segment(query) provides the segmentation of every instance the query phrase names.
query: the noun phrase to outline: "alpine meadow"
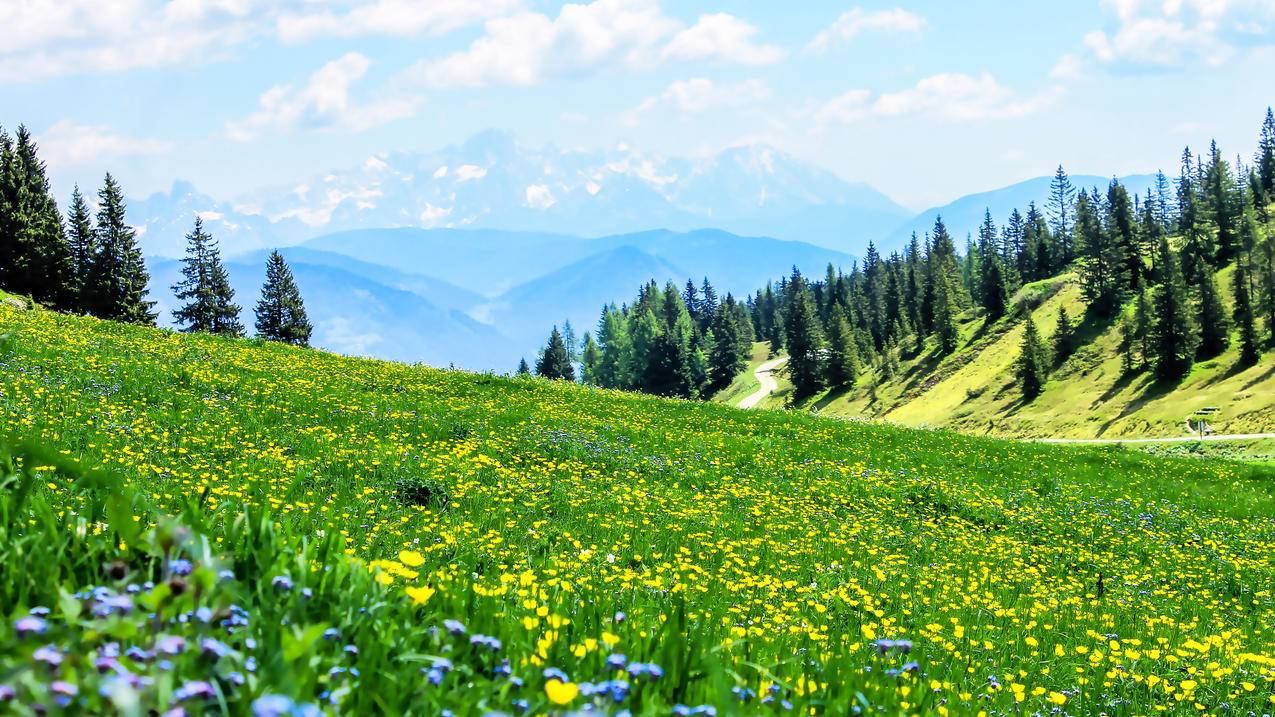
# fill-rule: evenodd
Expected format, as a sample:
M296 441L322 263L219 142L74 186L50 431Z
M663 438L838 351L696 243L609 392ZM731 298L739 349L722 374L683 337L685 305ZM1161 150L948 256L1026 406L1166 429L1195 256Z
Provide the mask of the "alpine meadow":
M707 717L720 715L1040 717L1275 714L1275 94L1275 7L1255 0L1094 0L1065 4L678 3L655 0L404 2L397 0L0 0L0 714L309 717L328 715Z

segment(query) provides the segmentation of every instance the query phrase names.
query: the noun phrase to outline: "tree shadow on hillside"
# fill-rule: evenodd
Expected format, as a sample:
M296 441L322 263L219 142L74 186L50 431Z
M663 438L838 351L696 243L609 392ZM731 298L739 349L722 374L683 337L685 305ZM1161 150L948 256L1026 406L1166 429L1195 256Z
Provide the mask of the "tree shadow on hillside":
M1106 422L1099 429L1096 435L1100 437L1114 424L1139 410L1146 405L1167 395L1178 388L1185 378L1183 378L1154 380L1149 382L1139 395L1125 405L1117 416Z
M1137 379L1141 378L1143 374L1137 371L1123 371L1121 375L1116 382L1111 385L1100 397L1090 404L1091 409L1110 401L1127 388Z
M830 389L817 399L809 404L808 408L818 411L822 411L826 407L846 395L852 391L852 387L844 386Z
M1204 382L1201 386L1211 386L1220 382L1230 379L1246 370L1252 366L1252 364L1244 364L1237 359L1229 365L1224 371L1218 373Z
M1243 390L1247 390L1268 379L1275 375L1275 365L1272 365L1271 367L1261 374L1251 380L1244 385Z

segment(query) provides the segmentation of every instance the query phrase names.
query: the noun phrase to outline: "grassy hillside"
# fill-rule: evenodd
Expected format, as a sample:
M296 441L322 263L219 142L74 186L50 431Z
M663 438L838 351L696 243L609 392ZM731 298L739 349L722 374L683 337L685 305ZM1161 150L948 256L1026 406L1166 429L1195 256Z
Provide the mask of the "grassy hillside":
M259 342L174 334L0 304L0 434L39 446L0 460L0 677L0 697L30 713L33 703L80 712L167 710L308 714L294 705L353 714L628 711L634 714L846 714L848 704L868 712L1147 714L1155 709L1269 713L1275 675L1275 481L1255 466L1146 456L1118 450L1037 445L593 390L528 378L508 379L349 358Z
M1239 368L1237 340L1223 355L1197 364L1185 380L1169 385L1156 382L1149 371L1125 376L1121 365L1118 323L1086 318L1079 330L1082 347L1052 372L1044 393L1031 402L1024 402L1013 371L1020 352L1024 322L1016 315L989 325L971 313L963 317L960 348L948 357L939 358L930 346L918 356L904 350L899 371L893 378L883 378L879 370L869 371L852 390L821 394L801 404L825 414L851 417L878 418L913 426L947 427L970 433L1027 437L1104 438L1184 435L1184 417L1200 408L1213 405L1222 409L1212 424L1218 432L1237 433L1269 431L1275 426L1275 353L1267 352L1257 366ZM1085 305L1074 273L1024 286L1015 300L1032 297L1034 320L1046 339L1053 333L1060 305L1074 318L1084 316ZM787 383L763 405L773 407L789 405L792 387ZM1218 281L1229 299L1230 269L1219 272Z

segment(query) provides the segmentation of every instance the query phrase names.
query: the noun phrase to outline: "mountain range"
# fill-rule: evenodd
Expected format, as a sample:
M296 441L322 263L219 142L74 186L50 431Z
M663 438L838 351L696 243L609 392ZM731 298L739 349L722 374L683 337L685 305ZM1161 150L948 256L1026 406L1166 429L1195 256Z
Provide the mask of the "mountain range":
M579 334L593 326L602 304L629 300L642 282L709 278L720 292L743 296L794 267L820 274L828 263L847 268L872 240L883 253L904 247L913 230L924 235L940 214L956 238L976 231L987 208L1001 224L1012 209L1046 202L1051 177L1039 177L913 214L866 184L848 182L827 171L761 144L732 147L702 158L669 158L623 145L596 151L524 146L507 133L486 130L462 144L431 152L379 154L354 167L233 199L217 199L180 180L166 192L130 202L129 214L153 267L152 296L168 318L185 235L198 215L223 249L239 299L249 311L259 289L267 249L284 246L315 324L315 344L338 352L477 369L508 370L520 356L532 357L550 326L570 319ZM1131 191L1141 193L1153 183L1151 174L1123 178ZM1106 186L1106 177L1073 176L1075 186Z

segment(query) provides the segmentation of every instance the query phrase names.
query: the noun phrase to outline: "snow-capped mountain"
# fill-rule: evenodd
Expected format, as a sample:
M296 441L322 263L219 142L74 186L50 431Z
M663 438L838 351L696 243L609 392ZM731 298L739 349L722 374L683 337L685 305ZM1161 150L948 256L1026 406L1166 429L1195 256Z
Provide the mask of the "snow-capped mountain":
M738 233L804 241L853 252L910 217L910 213L867 185L851 183L763 144L734 147L705 158L662 157L624 145L596 151L524 146L507 133L488 130L459 145L424 153L395 152L372 156L358 166L302 181L292 186L271 188L231 202L205 197L183 182L170 191L133 204L131 214L145 226L147 253L175 255L197 211L229 252L286 244L342 230L391 227L504 229L595 236L663 228L681 231L710 226Z

